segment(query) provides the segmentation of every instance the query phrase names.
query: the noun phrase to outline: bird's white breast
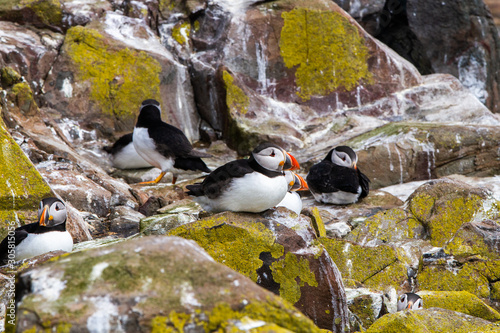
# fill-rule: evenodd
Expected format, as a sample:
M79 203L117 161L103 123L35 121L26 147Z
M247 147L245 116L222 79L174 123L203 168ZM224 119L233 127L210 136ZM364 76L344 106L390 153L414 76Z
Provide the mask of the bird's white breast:
M142 158L155 167L159 168L163 171L167 171L173 168L174 161L173 158L168 158L159 153L156 149L156 145L152 138L149 135L147 128L139 127L135 127L133 134L133 143L135 148L137 152Z
M137 152L132 141L130 143L121 149L120 151L113 155L112 160L113 166L120 169L132 169L152 167L152 165L142 158Z
M302 210L302 201L299 194L295 192L287 192L285 196L281 202L276 206L281 207L285 207L293 211L297 214L300 214Z
M202 206L205 210L212 211L224 211L226 210L240 212L261 212L276 206L284 197L288 189L288 185L284 176L270 178L258 172L252 172L240 178L234 178L229 185L218 198L213 199L209 199L205 197L197 197L196 199Z
M16 246L16 260L20 260L40 255L49 252L59 250L71 252L73 247L73 240L68 231L53 231L40 234L28 234L28 236Z

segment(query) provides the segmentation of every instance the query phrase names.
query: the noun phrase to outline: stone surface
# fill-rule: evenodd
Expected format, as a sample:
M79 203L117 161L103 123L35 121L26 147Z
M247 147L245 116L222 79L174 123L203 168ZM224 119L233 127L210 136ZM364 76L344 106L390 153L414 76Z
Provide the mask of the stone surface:
M344 289L338 269L328 254L321 245L315 245L315 235L308 219L282 208L262 214L234 213L229 212L216 214L171 230L169 234L195 240L217 261L224 264L249 277L263 287L274 292L293 304L316 323L319 327L337 332L345 331L347 323L347 312Z
M17 329L24 331L34 329L93 331L107 328L111 331L120 329L126 332L169 330L173 327L181 331L188 329L207 331L221 330L240 321L250 320L260 322L259 326L270 324L297 332L320 332L309 319L302 315L289 304L278 297L254 284L251 280L215 262L194 242L174 237L146 237L108 246L72 254L30 270L21 274L17 292L24 296L18 307Z
M434 308L412 311L402 311L384 316L375 322L366 332L369 333L374 333L421 332L437 333L452 332L473 332L480 329L492 323L485 320L449 310Z

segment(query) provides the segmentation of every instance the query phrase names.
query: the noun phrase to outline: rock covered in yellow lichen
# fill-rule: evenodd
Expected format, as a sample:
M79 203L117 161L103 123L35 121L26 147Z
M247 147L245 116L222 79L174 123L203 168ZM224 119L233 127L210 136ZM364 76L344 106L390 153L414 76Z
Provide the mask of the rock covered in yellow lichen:
M258 286L249 279L214 261L196 243L181 238L180 237L145 237L72 254L53 260L22 274L19 292L25 293L25 297L18 305L18 329L22 331L45 329L55 331L63 327L77 331L93 331L108 327L110 331L122 330L126 332L148 331L155 332L183 332L189 329L208 332L221 331L236 327L252 327L266 333L266 327L276 329L280 332L321 332L312 322L286 301Z
M296 215L283 207L260 214L223 212L173 229L169 234L194 240L201 246L217 261L224 264L249 277L258 284L274 292L293 304L312 319L319 327L339 332L346 328L347 312L345 294L339 271L322 245L317 243L315 233L308 218Z

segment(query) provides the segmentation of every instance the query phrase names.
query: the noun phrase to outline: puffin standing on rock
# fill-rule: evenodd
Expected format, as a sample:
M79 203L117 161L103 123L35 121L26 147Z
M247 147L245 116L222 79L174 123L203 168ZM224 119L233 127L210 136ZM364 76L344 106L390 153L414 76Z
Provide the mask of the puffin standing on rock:
M133 133L129 133L119 138L112 146L107 146L103 148L105 151L111 155L111 160L112 164L115 168L122 169L133 169L150 168L153 166L144 160L137 152L134 146L133 141Z
M285 177L289 185L289 189L282 201L276 206L281 207L285 207L293 211L297 214L300 214L302 210L302 201L300 195L295 191L309 190L308 186L305 180L300 176L296 174L291 171L285 171Z
M211 155L194 150L191 144L182 131L175 127L162 121L161 116L160 103L152 99L148 99L142 102L140 113L133 134L133 144L138 154L146 161L157 168L161 169L161 173L155 180L141 183L140 184L158 183L168 171L173 171L172 185L177 179L176 170L187 170L209 172L211 171L201 159L201 157L211 157Z
M356 166L358 158L354 150L347 146L338 146L330 151L325 158L319 163L311 167L306 179L311 192L316 200L323 203L329 203L341 205L354 203L368 195L369 191L369 184L370 180Z
M284 170L295 170L301 168L295 158L279 146L269 143L263 143L254 149L249 159L234 160L218 168L208 175L202 183L186 186L188 195L194 196L194 200L200 204L206 211L215 212L226 211L259 213L276 206L285 196L288 191L289 184L285 177Z
M71 252L73 247L73 240L71 235L66 229L67 212L64 204L60 199L53 197L42 199L38 212L38 222L33 223L22 226L14 230L14 235L7 235L0 244L0 265L7 264L9 260L13 260L17 261L36 256L53 251L59 250ZM14 244L14 259L13 255L11 244Z

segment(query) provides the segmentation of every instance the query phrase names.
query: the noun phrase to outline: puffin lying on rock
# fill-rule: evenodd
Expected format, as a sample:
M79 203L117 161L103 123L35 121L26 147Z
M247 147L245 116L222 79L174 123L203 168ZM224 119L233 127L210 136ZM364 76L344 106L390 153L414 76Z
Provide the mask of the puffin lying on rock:
M209 173L211 171L201 159L201 157L211 157L211 155L194 150L191 144L182 131L175 127L162 121L161 116L160 103L152 99L148 99L142 102L138 119L133 132L133 144L137 152L142 158L153 166L161 169L161 173L155 180L141 183L140 184L158 183L168 171L173 171L173 177L172 184L175 184L177 177L176 170L185 170L200 171Z
M134 169L149 168L153 167L150 163L146 162L137 152L134 146L133 141L133 133L129 133L119 138L112 146L108 146L103 148L105 151L111 155L111 160L112 164L115 168L122 169Z
M399 311L407 309L412 310L416 310L423 309L423 299L418 295L414 293L405 293L398 298L397 311Z
M322 203L329 203L342 205L354 203L368 195L369 191L369 184L370 180L356 166L358 158L356 153L349 146L338 146L330 151L325 158L319 163L311 167L306 179L311 192L316 200Z
M244 159L232 161L218 168L208 175L202 183L186 186L188 195L194 196L194 200L200 204L206 211L215 212L226 211L259 213L276 206L282 201L289 189L289 183L285 177L284 170L295 170L301 168L295 158L280 147L271 143L263 143L254 149L249 159Z
M288 191L283 199L276 207L285 207L293 211L297 214L300 214L302 210L302 201L300 195L295 191L309 190L308 186L305 180L300 176L296 174L291 171L285 171L285 177L289 185Z
M7 235L0 244L0 265L5 265L11 260L17 261L36 256L53 251L59 250L71 252L73 247L73 240L71 235L66 229L67 212L65 204L59 199L54 197L42 199L38 212L38 222L33 223L22 226L14 230L14 234ZM12 243L15 247L12 250Z

